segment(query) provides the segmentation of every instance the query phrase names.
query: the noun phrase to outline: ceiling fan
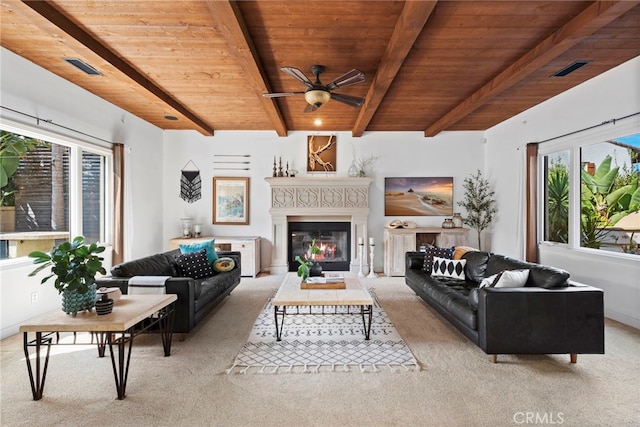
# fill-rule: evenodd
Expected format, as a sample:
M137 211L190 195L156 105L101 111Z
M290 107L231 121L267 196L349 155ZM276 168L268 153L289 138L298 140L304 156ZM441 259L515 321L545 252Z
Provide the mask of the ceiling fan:
M365 74L361 71L357 69L353 69L324 86L321 82L319 76L326 68L322 65L312 65L311 70L315 78L315 82L311 82L307 76L298 68L286 66L281 68L281 70L303 83L307 88L305 91L299 92L267 93L262 96L272 98L299 95L303 95L308 104L304 111L306 113L315 111L331 99L341 102L353 107L360 107L366 99L359 97L335 93L332 90L352 85L365 81Z

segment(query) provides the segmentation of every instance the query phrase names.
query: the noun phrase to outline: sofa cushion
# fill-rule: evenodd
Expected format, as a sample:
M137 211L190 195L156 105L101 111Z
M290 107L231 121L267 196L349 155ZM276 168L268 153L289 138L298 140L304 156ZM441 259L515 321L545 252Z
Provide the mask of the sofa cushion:
M568 280L570 276L569 272L564 270L548 266L537 265L531 269L528 282L526 286L532 286L546 288L551 288L564 286L568 286Z
M226 272L232 270L235 266L235 262L233 258L227 257L219 257L213 264L213 269L217 272Z
M515 259L507 256L495 254L491 254L488 261L485 276L490 276L501 272L506 270L525 269L529 269L537 265L528 262Z
M478 283L484 279L490 254L489 252L479 251L474 250L465 253L461 259L466 260L465 271L466 279Z
M432 273L433 261L433 257L439 257L449 259L451 259L453 252L453 248L428 247L426 248L423 265L423 271L430 275Z
M479 303L478 301L479 299L479 288L473 288L475 289L471 289L468 295L468 303L470 308L477 311Z
M126 262L112 267L111 274L114 277L127 277L142 276L146 275L151 276L174 276L176 273L174 266L163 254L156 254L139 259Z
M465 268L466 260L455 260L438 257L434 257L433 260L432 273L432 277L449 277L457 279L464 280L465 278L465 274L464 272Z
M179 244L179 248L182 254L186 254L191 253L198 252L205 249L209 263L212 264L215 262L218 257L214 247L215 239L209 240L187 244Z
M179 255L176 260L180 273L184 277L189 277L197 279L213 276L214 272L212 267L207 258L206 250L201 250L201 251L183 254Z

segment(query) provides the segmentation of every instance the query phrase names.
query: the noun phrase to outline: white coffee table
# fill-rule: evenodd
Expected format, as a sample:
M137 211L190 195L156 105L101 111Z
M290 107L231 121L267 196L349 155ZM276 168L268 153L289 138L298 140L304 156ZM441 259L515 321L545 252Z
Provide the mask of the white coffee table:
M347 312L342 314L360 314L362 317L365 335L365 340L369 340L373 309L373 299L367 290L359 281L355 274L348 272L344 272L346 289L300 289L301 280L295 272L289 272L285 277L278 291L272 301L274 312L277 341L281 339L285 316L289 314L319 314L311 312L311 306L318 306L322 307L331 306L347 306ZM323 307L322 314L339 314L336 312L329 311L325 312ZM350 307L356 307L355 311L350 311Z

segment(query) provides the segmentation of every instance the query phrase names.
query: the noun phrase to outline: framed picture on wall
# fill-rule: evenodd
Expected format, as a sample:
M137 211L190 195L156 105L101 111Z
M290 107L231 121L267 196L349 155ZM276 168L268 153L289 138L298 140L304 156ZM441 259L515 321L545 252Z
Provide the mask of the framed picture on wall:
M228 225L249 225L249 177L213 177L213 224Z
M318 135L309 135L307 138L307 172L336 172L336 152L337 154L336 144L337 144L335 135L324 136Z
M385 182L385 216L451 216L453 212L453 177L386 177Z

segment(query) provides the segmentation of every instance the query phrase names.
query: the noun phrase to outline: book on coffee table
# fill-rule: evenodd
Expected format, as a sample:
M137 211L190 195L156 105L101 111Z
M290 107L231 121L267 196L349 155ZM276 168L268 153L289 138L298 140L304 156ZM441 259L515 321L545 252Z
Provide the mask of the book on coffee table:
M341 272L323 272L323 277L327 283L338 282L344 282L344 274Z
M319 276L315 277L309 277L305 280L301 282L300 289L346 289L346 284L344 281L344 276L340 279L339 277L335 276L328 278L324 276Z

